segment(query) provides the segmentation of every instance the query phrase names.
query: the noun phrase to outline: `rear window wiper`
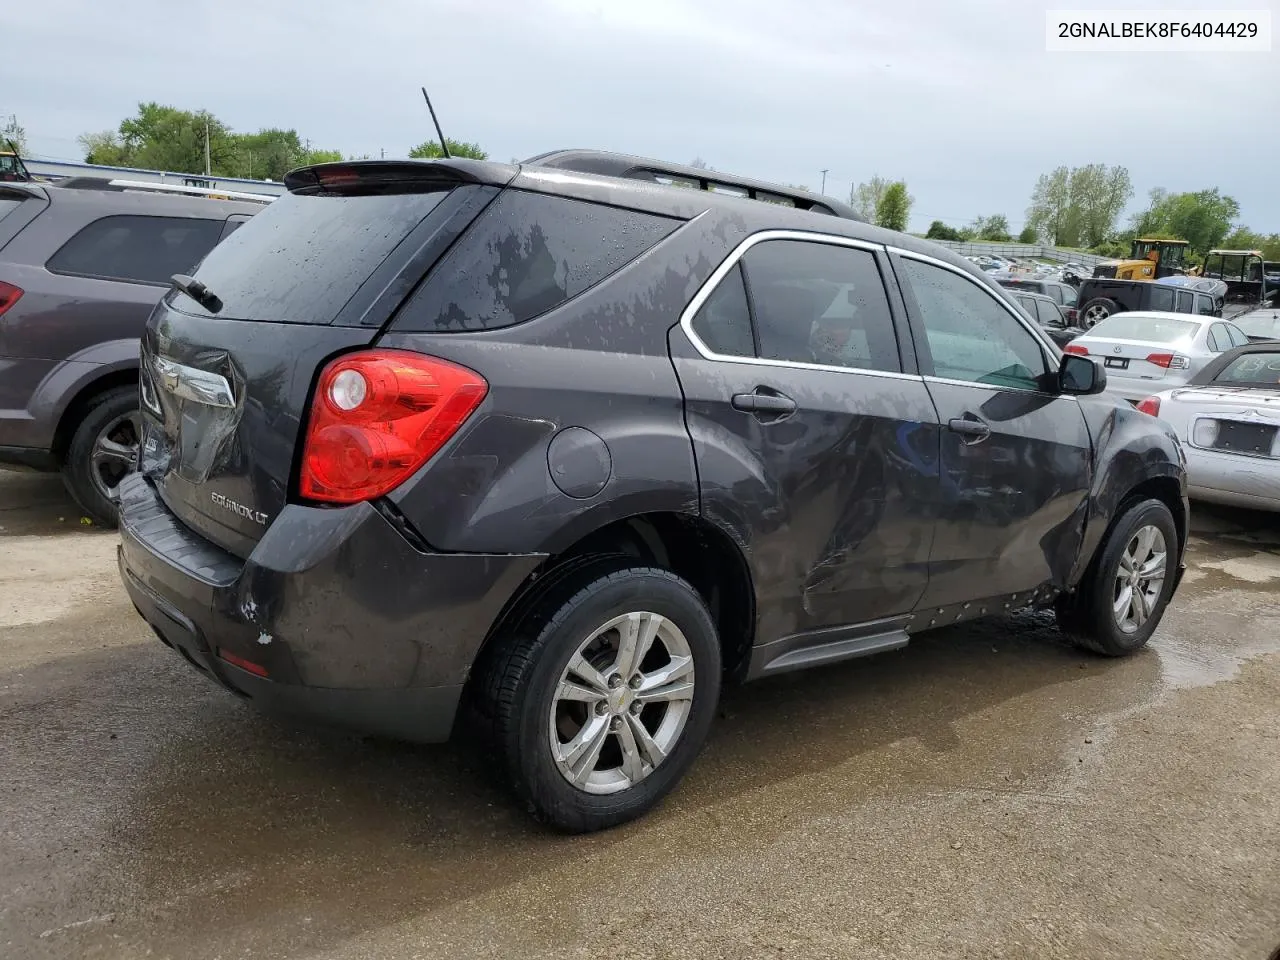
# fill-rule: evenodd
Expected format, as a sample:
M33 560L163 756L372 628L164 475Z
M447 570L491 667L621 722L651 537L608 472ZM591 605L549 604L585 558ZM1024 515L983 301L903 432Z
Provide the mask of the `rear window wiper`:
M223 302L201 282L189 276L176 274L171 277L171 286L180 291L195 301L208 311L215 314L223 308Z

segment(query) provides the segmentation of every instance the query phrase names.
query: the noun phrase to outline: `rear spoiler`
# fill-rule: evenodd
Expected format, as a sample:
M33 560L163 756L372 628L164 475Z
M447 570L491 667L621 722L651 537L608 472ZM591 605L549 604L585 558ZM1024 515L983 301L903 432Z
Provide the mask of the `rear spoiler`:
M437 189L444 186L463 184L482 184L504 187L519 173L519 168L513 165L459 158L450 159L415 160L340 161L299 168L286 174L282 182L290 193L301 194L329 193L358 194L400 193Z

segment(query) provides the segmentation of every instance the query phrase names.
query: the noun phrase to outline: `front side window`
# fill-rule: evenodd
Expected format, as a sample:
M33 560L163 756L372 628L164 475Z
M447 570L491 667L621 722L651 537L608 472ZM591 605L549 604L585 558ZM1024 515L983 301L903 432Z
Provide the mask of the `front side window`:
M220 220L171 217L118 215L105 217L88 224L66 242L47 262L46 267L52 273L142 283L167 285L174 274L189 273L216 244L223 226Z
M901 259L905 281L917 305L936 376L949 379L1005 387L1039 390L1049 370L1045 353L1036 337L990 295L976 284L949 270L910 258Z
M776 240L759 243L748 250L742 261L752 302L761 358L894 372L902 370L887 295L873 254L869 251L828 243L809 241Z
M1199 315L1210 316L1214 314L1214 302L1212 297L1198 293L1195 297L1196 303L1196 313Z
M1065 323L1063 315L1057 305L1047 300L1041 300L1037 302L1039 322L1045 325L1059 327L1064 327Z

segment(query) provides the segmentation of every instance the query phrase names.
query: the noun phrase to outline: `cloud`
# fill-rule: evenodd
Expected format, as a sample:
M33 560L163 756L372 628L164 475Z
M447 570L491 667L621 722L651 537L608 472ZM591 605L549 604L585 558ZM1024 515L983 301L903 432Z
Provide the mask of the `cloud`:
M290 126L315 145L356 153L401 155L431 132L418 87L427 84L448 135L478 142L503 161L565 146L595 146L684 161L700 156L718 168L816 188L826 167L828 192L846 197L852 184L876 174L906 179L916 200L912 226L1002 212L1019 228L1035 178L1058 164L1119 163L1131 169L1138 206L1153 185L1186 190L1217 185L1240 201L1243 219L1257 229L1280 230L1280 199L1271 187L1271 160L1280 140L1267 98L1280 80L1280 61L1268 54L1050 54L1044 50L1045 4L1016 0L897 0L888 4L839 0L646 0L641 4L610 0L387 0L373 5L314 0L305 5L242 0L174 5L140 0L61 0L58 18L26 18L22 44L6 48L3 109L19 114L36 152L74 158L78 133L113 127L143 99L209 109L237 130Z

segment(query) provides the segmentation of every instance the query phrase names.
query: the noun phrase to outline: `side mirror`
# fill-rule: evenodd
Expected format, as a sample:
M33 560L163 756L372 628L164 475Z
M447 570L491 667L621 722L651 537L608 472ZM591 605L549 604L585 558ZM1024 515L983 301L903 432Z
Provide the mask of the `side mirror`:
M1101 393L1105 390L1107 382L1106 370L1102 362L1095 358L1068 353L1063 355L1059 370L1059 387L1062 393L1076 395L1092 395Z

